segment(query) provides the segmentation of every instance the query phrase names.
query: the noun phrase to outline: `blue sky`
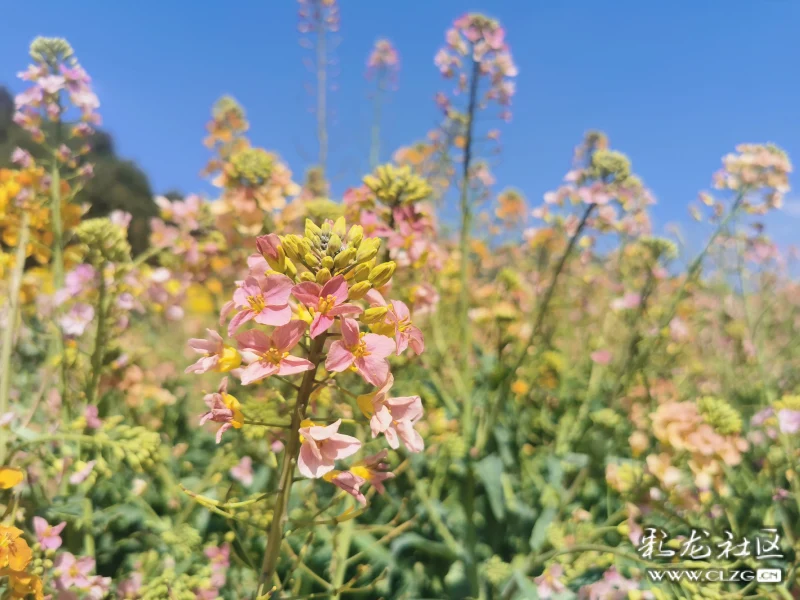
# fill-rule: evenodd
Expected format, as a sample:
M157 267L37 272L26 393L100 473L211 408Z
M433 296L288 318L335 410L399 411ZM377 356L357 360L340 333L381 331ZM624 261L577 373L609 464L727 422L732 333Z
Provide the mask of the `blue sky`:
M400 88L389 100L383 125L383 160L394 149L420 138L437 122L433 94L448 87L432 63L449 23L462 13L476 9L502 20L520 72L512 124L503 127L503 155L495 169L499 189L510 184L523 190L533 204L539 202L544 192L557 186L568 168L572 150L587 128L605 129L614 147L629 154L634 166L660 201L653 213L657 224L687 220L686 205L707 185L722 156L740 142L775 141L800 162L800 79L797 75L800 50L796 37L800 21L800 4L794 0L672 0L668 2L501 0L466 2L453 0L386 2L342 0L341 43L337 52L340 72L330 102L335 112L332 126L330 170L336 194L358 181L367 164L371 111L364 74L366 57L378 36L391 38L401 54ZM240 0L228 3L149 0L130 2L40 0L34 6L21 2L4 3L0 34L0 82L20 89L13 75L28 64L27 46L36 35L67 37L95 82L106 127L114 135L120 155L137 161L150 177L154 190L213 191L197 174L209 156L201 142L212 103L225 92L234 95L247 109L253 143L280 152L300 179L316 153L311 98L303 87L312 79L303 66L296 28L296 3L292 0ZM800 223L800 192L788 206L789 218L771 219L775 235L789 241Z

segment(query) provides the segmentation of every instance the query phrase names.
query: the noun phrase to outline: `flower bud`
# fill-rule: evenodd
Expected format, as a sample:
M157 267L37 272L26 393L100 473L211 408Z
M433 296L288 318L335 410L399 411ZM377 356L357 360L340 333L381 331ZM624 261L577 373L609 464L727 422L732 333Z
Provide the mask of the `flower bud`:
M331 279L331 274L330 270L326 268L322 268L317 272L316 277L316 281L318 284L323 285Z
M303 258L305 264L310 267L315 267L319 265L319 259L315 255L308 251Z
M367 281L362 281L350 287L349 292L349 299L353 300L357 300L362 299L371 288L373 286Z
M366 310L360 317L360 321L368 325L376 323L383 320L388 312L388 307L382 306L372 307Z
M360 264L351 271L352 277L351 279L355 282L360 282L365 280L368 278L370 271L369 265L364 264Z
M356 248L350 247L337 254L334 260L334 266L336 271L340 271L350 265L350 264L355 258L357 254Z
M346 240L349 246L357 249L363 239L364 235L363 227L360 225L353 225L350 229L346 237Z
M321 262L321 266L326 269L329 270L333 269L334 265L334 259L330 256L324 256Z
M396 263L393 261L389 261L373 268L370 272L368 278L373 287L379 288L386 284L392 277L396 268Z
M322 229L311 221L310 219L306 219L305 224L305 237L310 240L318 238L322 235Z
M377 256L377 254L381 244L380 238L367 238L362 241L358 249L356 260L357 263L363 263L368 261Z
M342 242L341 237L334 233L331 236L328 242L327 251L328 256L334 256L338 253L342 246Z
M332 228L332 233L336 236L340 238L340 239L344 237L346 233L346 222L344 217L340 217L336 219L336 220Z
M303 271L299 276L300 281L307 281L314 282L315 280L315 275L307 271Z

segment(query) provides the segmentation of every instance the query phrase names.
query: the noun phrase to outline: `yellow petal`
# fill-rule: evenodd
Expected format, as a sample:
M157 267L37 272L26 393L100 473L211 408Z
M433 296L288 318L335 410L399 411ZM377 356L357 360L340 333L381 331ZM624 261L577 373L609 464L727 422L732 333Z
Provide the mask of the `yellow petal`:
M9 489L14 487L23 481L24 477L23 470L13 467L4 466L0 468L0 489Z

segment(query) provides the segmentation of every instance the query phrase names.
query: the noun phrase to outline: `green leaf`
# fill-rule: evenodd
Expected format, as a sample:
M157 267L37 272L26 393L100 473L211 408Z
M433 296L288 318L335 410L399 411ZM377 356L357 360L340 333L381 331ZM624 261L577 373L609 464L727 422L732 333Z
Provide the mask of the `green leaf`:
M477 463L475 469L478 477L482 483L486 490L492 512L498 521L503 521L505 518L505 506L502 481L503 467L503 462L497 454L490 454Z
M547 529L554 519L557 513L557 507L547 507L542 512L540 516L537 520L533 528L530 539L530 546L532 551L537 552L543 547L546 537Z

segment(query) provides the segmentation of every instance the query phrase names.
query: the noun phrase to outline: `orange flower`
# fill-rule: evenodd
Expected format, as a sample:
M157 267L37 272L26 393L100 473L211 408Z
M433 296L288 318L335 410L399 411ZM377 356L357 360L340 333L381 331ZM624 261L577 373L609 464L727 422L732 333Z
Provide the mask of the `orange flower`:
M44 597L42 580L38 576L24 572L20 572L8 568L4 569L0 569L0 576L9 576L9 586L11 593L10 598L16 600L16 599L23 600L33 595L36 600L43 600Z
M12 526L6 526L0 525L0 569L9 568L14 571L24 571L28 565L32 558L32 552L25 540L21 538L22 530Z

